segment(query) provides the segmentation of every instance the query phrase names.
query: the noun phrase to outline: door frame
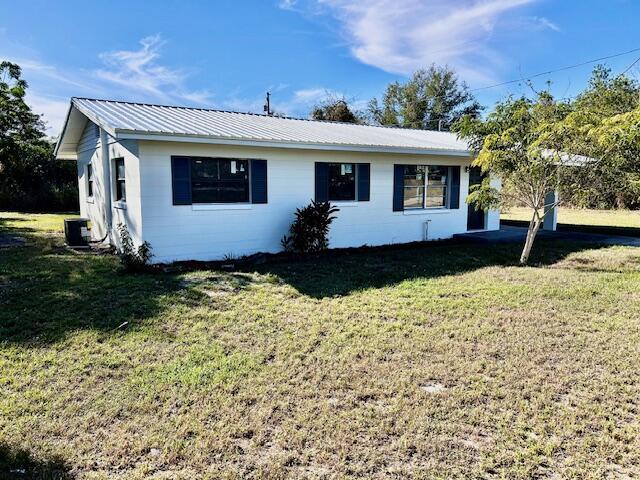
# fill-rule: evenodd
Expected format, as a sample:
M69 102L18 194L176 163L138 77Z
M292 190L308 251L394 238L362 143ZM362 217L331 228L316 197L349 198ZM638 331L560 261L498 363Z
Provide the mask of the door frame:
M477 214L477 212L474 205L469 204L467 208L467 222L466 226L468 232L478 231L482 231L487 229L488 218L487 211L481 210L483 217L482 228L470 228L469 223L471 214ZM479 171L481 167L474 167L470 166L468 172L468 180L469 190L472 185L480 184L476 181L472 182L471 180L472 176L472 170L477 169L473 172L477 175L477 171ZM487 175L480 173L480 183Z

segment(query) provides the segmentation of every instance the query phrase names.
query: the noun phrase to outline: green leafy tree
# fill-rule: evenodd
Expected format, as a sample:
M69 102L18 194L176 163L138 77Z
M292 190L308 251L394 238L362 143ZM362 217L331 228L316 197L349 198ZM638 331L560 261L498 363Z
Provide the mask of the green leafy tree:
M412 76L410 80L403 84L395 82L388 85L381 102L374 98L369 102L368 113L373 123L383 125L417 129L437 130L441 129L446 130L463 116L477 117L483 109L471 93L465 83L460 81L455 71L447 67L439 67L432 64L429 68L416 71Z
M491 186L488 178L480 185L473 188L467 200L483 209L508 207L515 204L526 205L532 211L525 243L520 259L521 264L527 263L536 236L548 212L557 206L557 200L549 201L548 193L568 187L562 184L563 169L572 168L578 163L584 163L583 168L589 168L589 162L585 163L583 158L567 153L563 129L558 127L571 111L567 103L556 102L550 94L542 91L536 99L520 98L510 98L497 104L495 110L484 120L466 116L453 128L462 137L468 140L477 154L473 162L491 177L499 178L503 184L500 190Z
M628 112L640 107L640 83L624 74L612 76L611 69L603 65L599 65L594 68L586 90L576 97L573 106L575 110L592 113L601 117L608 117Z
M0 208L27 210L64 210L77 208L77 182L75 165L69 162L56 161L53 156L53 145L45 136L43 123L39 115L34 113L24 100L28 86L26 81L21 78L20 66L4 60L0 65Z
M633 135L628 131L622 134L625 121L633 120L633 115L624 115L636 111L640 106L640 83L624 75L612 76L610 69L598 65L593 72L587 88L576 99L572 105L572 112L562 126L566 140L570 141L572 150L593 157L597 157L601 160L591 169L576 168L565 173L570 177L566 180L573 183L572 194L567 200L579 206L595 208L640 208L640 200L638 184L640 173L637 150L624 142L625 135ZM613 145L604 146L608 137L616 137L622 142L618 145L626 145L624 150Z
M338 97L329 95L325 100L315 105L311 112L311 117L315 120L360 124L365 123L363 115L350 107L347 100L343 97Z
M609 207L611 202L616 207L636 208L640 207L640 107L631 111L606 117L585 115L584 111L573 111L559 127L573 150L598 159L590 169L579 169L571 180L576 189L582 194L591 194L601 201L600 206Z

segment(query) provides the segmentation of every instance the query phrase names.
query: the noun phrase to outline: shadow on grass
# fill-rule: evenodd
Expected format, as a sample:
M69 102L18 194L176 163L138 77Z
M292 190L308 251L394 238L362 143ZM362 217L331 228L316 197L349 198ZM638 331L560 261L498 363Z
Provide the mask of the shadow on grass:
M117 261L113 256L87 253L75 253L62 247L62 238L27 234L30 246L0 249L0 342L25 343L33 346L54 342L65 338L68 333L77 330L93 330L103 332L112 332L125 322L131 327L145 319L156 315L164 308L160 303L162 297L180 288L174 276L158 274L127 274L120 271Z
M422 278L426 279L444 276L457 275L491 266L516 266L523 246L519 244L470 244L451 241L434 243L421 243L375 248L332 251L296 263L286 261L263 264L254 269L260 273L275 275L298 290L302 294L317 298L346 295L359 290L392 286L407 280ZM598 249L607 246L577 242L566 242L554 240L537 240L530 261L530 266L543 266L555 264L574 252Z
M71 479L74 477L69 473L70 467L60 458L53 458L45 460L35 459L28 451L20 449L13 449L4 443L0 443L0 479L31 479L54 480L64 480Z
M180 300L188 305L199 305L206 297L214 298L217 291L235 292L247 288L255 279L248 273L255 272L274 275L307 296L318 298L346 295L359 290L392 286L411 279L456 275L495 265L516 265L522 246L518 244L480 245L451 242L425 243L375 248L335 250L313 257L294 261L275 257L265 264L249 266L236 273L220 272L213 266L205 267L213 274L206 278L212 287L202 292L168 273L126 274L119 272L116 259L112 256L74 253L61 247L62 238L28 234L32 246L0 250L0 342L19 343L35 346L63 340L68 333L79 330L91 330L110 333L126 322L132 327L150 317L158 316L166 307L164 297L180 291ZM577 251L601 248L593 244L539 240L535 245L531 261L532 265L551 265Z

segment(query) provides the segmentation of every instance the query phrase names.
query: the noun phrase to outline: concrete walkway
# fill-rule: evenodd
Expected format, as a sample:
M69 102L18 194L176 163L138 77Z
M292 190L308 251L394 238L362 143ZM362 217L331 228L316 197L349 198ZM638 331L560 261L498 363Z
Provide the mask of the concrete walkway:
M540 230L536 239L564 240L577 241L607 245L636 246L640 247L640 238L635 237L619 236L585 233L581 232L551 231ZM500 230L495 231L477 232L472 232L454 235L454 238L474 243L517 243L524 242L526 237L527 228L514 226L502 226Z

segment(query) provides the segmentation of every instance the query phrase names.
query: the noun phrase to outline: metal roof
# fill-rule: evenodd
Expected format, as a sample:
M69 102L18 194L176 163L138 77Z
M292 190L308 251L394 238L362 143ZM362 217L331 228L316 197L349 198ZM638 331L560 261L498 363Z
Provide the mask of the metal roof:
M305 148L335 150L435 154L469 156L470 152L467 143L458 139L454 133L361 125L301 119L207 109L159 105L81 98L72 98L70 110L56 149L57 158L75 158L75 148L87 119L96 123L117 139L129 138L268 146L288 148Z

